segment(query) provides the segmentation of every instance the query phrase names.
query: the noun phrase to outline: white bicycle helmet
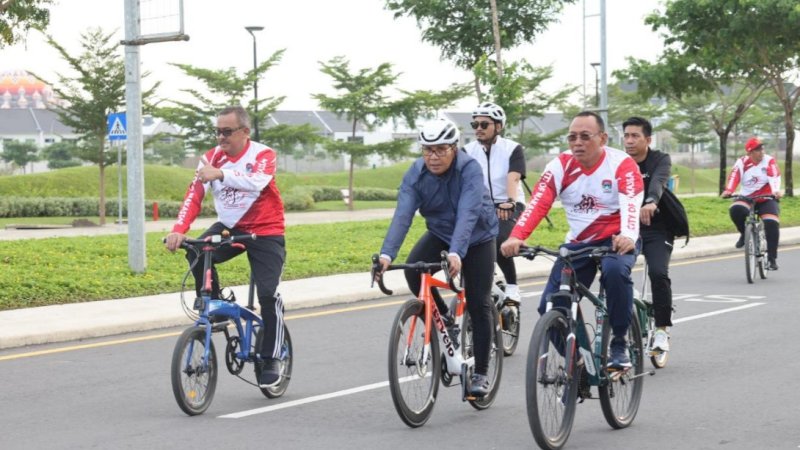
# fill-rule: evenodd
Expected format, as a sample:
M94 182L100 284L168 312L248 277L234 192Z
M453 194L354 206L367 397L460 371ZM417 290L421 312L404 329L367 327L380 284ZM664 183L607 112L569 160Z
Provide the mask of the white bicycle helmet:
M504 110L500 106L490 102L486 102L481 104L474 109L472 113L472 118L479 116L485 116L489 117L495 121L501 123L505 127L506 120L506 116Z
M428 146L446 144L454 144L459 141L460 133L456 125L448 119L441 118L427 122L421 127L418 138L419 144Z

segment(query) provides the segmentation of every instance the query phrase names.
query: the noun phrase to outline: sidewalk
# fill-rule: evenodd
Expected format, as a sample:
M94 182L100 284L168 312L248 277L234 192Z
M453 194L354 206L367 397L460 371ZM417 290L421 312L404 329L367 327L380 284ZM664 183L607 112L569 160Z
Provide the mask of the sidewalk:
M181 308L179 293L150 296L13 310L0 312L0 349L69 341L131 332L144 331L191 324ZM385 297L377 287L370 288L369 272L286 281L278 287L288 311L304 308L369 300ZM685 248L682 239L677 242L672 261L741 251L735 249L736 233L692 239ZM543 258L532 261L517 259L518 276L522 279L549 274L552 262ZM396 294L409 294L401 271L388 272L385 278L387 287L394 290ZM782 246L800 243L800 227L781 229L781 240ZM350 220L368 220L379 217L387 212L365 211L361 214L347 213ZM233 289L240 303L245 304L247 300L247 286L238 286ZM315 218L311 220L328 221L337 221L329 216L330 220Z

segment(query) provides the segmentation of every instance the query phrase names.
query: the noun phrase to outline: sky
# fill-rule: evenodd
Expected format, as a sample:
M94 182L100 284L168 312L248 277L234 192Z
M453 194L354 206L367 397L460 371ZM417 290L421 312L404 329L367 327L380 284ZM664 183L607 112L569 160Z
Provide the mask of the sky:
M442 90L454 82L469 83L472 76L449 61L441 61L439 49L421 41L421 32L414 20L407 18L394 19L392 13L384 8L385 0L282 0L185 0L184 5L185 33L190 36L189 41L150 44L140 47L141 68L152 73L149 79L162 81L158 97L188 100L180 90L188 86L202 88L169 63L181 63L209 69L235 68L240 73L253 68L253 39L243 27L263 25L264 31L256 32L258 61L263 61L278 49L286 49L281 62L267 72L259 82L259 98L286 96L279 110L317 109L318 105L311 95L317 93L335 95L330 77L320 72L320 63L340 55L348 58L352 72L389 62L400 75L396 87L405 90ZM525 59L534 66L553 66L554 76L543 85L545 90L554 91L566 84L584 86L588 95L594 93L595 73L590 63L600 61L599 0L578 0L576 4L565 7L558 23L554 23L534 43L503 52L504 61ZM659 0L606 0L608 81L613 70L624 68L626 56L654 61L662 47L661 38L642 22L644 17L659 7ZM124 0L58 0L51 8L51 21L48 31L73 55L81 54L80 35L90 27L101 27L107 31L116 30L120 41L124 35ZM74 75L58 53L47 45L41 33L31 30L25 42L0 49L0 72L21 69L36 73L46 79L56 80L55 74ZM143 19L177 11L178 0L141 0ZM170 19L143 21L143 31L161 31L169 25ZM448 110L465 111L477 104L475 96L462 100ZM586 13L585 59L583 32L584 1Z

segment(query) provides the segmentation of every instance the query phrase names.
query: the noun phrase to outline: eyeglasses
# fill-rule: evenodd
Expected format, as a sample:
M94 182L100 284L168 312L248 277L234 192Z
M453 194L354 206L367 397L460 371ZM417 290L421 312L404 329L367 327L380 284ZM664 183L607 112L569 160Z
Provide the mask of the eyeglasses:
M485 130L494 122L481 121L483 122L476 121L472 121L474 122L470 122L470 126L474 129L476 130L480 127L481 129Z
M441 158L446 156L448 152L451 148L451 146L428 147L424 146L422 149L422 153L424 157L431 157L434 153L437 157Z
M218 128L214 129L214 133L216 137L217 136L221 135L225 137L230 137L233 133L242 129L246 127L242 126L233 129L229 128Z
M594 137L599 135L601 133L592 133L594 134L586 133L582 133L578 134L572 133L566 136L567 141L572 142L574 142L578 140L579 137L581 141L588 141L592 139Z

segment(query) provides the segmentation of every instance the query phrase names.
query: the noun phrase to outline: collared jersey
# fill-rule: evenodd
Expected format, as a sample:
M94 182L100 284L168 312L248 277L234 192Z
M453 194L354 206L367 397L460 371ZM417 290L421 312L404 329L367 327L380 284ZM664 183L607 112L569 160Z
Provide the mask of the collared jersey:
M775 159L769 155L765 155L759 164L755 164L749 156L747 155L741 157L735 162L732 170L728 177L725 190L733 192L741 182L741 195L750 197L753 196L775 194L780 190L781 182L780 170Z
M519 182L517 192L507 193L507 181L508 173L512 171L520 173L524 179L526 173L525 158L522 146L514 141L498 136L488 152L480 141L476 140L469 143L464 147L464 151L479 163L484 174L484 184L487 188L494 203L502 203L510 199L521 203L525 202L524 190Z
M562 153L547 165L541 177L534 187L529 204L510 235L523 240L529 236L549 211L556 197L560 197L569 226L565 241L569 243L586 243L606 239L618 233L636 242L639 235L639 214L643 197L643 181L636 162L623 151L606 147L598 163L590 169L584 169L569 151Z
M274 177L276 169L276 151L260 143L249 141L243 151L234 158L230 158L222 149L216 147L206 152L202 157L198 165L198 170L206 164L221 169L224 175L223 180L215 180L211 182L203 183L196 177L192 180L172 232L186 233L199 213L206 193L210 189L213 196L218 220L226 226L262 236L284 236L284 207Z

